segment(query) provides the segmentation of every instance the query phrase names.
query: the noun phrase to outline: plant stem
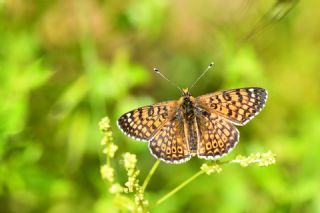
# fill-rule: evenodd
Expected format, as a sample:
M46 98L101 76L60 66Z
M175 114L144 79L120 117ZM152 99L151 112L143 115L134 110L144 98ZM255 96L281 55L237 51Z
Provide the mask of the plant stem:
M151 178L154 173L160 162L159 158L154 164L146 178L143 183L142 188L142 193L144 192Z
M201 170L189 178L185 181L183 182L175 188L161 198L155 203L155 206L160 204L169 198L181 189L188 184L193 180L199 176L205 173L205 172Z

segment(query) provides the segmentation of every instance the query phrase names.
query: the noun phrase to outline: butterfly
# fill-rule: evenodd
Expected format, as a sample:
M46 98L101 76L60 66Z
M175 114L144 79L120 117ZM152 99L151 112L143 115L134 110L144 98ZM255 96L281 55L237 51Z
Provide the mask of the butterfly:
M257 87L249 87L215 92L197 97L193 97L188 89L181 89L182 95L179 100L162 102L152 105L141 107L128 112L122 115L116 122L123 133L137 140L148 142L150 151L156 158L168 163L182 163L187 161L193 156L206 159L217 159L225 155L231 151L239 141L239 132L235 125L243 126L258 114L264 108L267 98L267 90Z

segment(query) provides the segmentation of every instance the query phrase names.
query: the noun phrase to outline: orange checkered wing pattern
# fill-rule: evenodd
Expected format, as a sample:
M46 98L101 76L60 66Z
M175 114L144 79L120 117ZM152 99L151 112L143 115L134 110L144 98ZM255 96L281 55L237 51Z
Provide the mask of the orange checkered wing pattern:
M191 157L190 151L185 136L183 125L183 121L181 111L177 111L176 115L172 117L172 119L164 125L150 141L149 146L151 152L155 157L160 159L168 163L181 163L186 161L190 159Z
M172 116L176 113L178 105L177 101L169 101L142 107L128 112L124 114L118 119L117 123L120 129L127 135L135 139L143 141L150 141L162 127L166 125L167 122L171 120Z
M125 134L135 139L149 142L149 148L152 154L157 158L169 163L183 163L191 157L187 142L185 136L183 125L183 118L182 111L178 108L180 107L176 101L169 101L139 108L126 113L118 119L118 125Z
M260 112L265 105L267 97L267 91L264 89L256 87L249 87L251 88L231 89L233 90L221 91L197 97L196 100L196 106L200 107L211 113L213 112L222 117L237 125L244 125L248 122Z
M231 151L239 141L239 134L238 130L234 126L234 125L227 121L225 119L214 113L210 113L203 110L200 116L197 117L197 120L199 128L199 136L200 136L198 145L198 149L197 154L199 158L212 159L216 159L221 157Z

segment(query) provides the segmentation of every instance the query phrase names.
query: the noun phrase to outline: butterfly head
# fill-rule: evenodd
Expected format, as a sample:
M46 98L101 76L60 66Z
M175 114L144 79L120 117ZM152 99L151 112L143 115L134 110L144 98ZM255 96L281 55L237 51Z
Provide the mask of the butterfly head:
M189 108L193 106L194 102L194 98L189 91L189 89L187 88L183 89L182 90L182 96L179 100L180 105L184 107L182 108Z
M190 93L188 88L184 88L183 90L182 88L182 96L185 97L190 97L191 95L191 93Z

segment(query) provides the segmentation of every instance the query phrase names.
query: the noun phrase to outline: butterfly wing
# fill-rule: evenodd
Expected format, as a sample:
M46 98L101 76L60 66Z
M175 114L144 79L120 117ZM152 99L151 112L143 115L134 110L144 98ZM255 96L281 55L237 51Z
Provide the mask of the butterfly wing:
M256 87L247 88L235 89L225 91L221 91L197 97L196 100L196 106L204 109L209 112L213 112L225 118L233 123L237 125L244 125L248 122L260 112L265 105L267 97L267 91L264 89Z
M128 112L124 114L118 119L117 123L120 129L127 135L135 139L148 142L166 123L177 111L178 103L175 101L169 101L167 102L162 102L157 104L141 107L137 109Z
M189 147L185 136L183 120L182 116L181 111L177 111L177 113L172 117L170 121L166 122L164 126L160 129L150 141L149 146L151 152L155 157L160 159L168 163L183 163L191 158Z
M119 118L117 123L120 129L127 135L135 139L145 141L149 141L149 148L152 154L157 158L169 163L181 163L191 158L190 153L185 137L183 125L183 116L178 104L176 101L169 101L139 108L126 113Z
M197 121L199 129L198 149L197 154L199 158L214 159L219 158L231 151L235 146L239 140L239 133L236 127L232 124L220 116L214 113L210 113L204 110L198 109L197 110L202 112L197 113Z

